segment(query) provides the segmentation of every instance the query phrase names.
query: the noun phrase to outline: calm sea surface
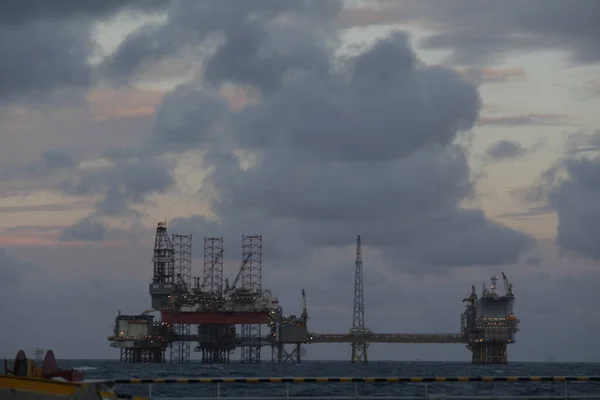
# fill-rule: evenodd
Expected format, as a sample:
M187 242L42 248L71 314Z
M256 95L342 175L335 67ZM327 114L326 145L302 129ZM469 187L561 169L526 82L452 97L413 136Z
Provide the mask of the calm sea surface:
M600 375L600 363L514 363L504 366L480 366L463 363L435 362L374 362L364 365L358 365L345 362L323 362L307 361L301 364L273 364L268 362L258 365L249 365L234 363L223 365L205 365L194 362L185 365L165 364L121 364L117 361L81 360L63 360L58 363L62 367L72 367L84 371L86 379L112 378L117 379L135 378L214 377L278 377L285 376L310 377L318 376L341 377L413 376L490 376L589 375ZM424 395L425 389L424 384L357 384L350 383L324 384L290 384L288 388L283 384L220 384L220 396L274 396L285 395L287 389L291 396L323 396L354 395L356 389L362 395ZM565 384L548 382L490 383L442 383L428 384L428 393L443 393L451 395L495 394L514 394L539 396L565 393ZM217 384L180 385L176 384L153 384L152 397L189 397L216 396ZM578 394L597 395L600 400L600 385L596 383L577 383L570 383L570 395ZM148 394L148 385L123 385L118 388L118 392L143 395Z

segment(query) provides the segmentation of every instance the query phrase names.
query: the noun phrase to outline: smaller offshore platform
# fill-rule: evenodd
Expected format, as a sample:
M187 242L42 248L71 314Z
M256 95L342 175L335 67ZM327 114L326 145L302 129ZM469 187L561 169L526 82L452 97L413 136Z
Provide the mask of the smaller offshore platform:
M192 276L192 236L179 234L168 235L166 222L157 225L153 253L153 275L149 287L152 308L138 315L117 315L113 333L109 338L112 347L120 348L120 361L130 363L161 363L167 361L166 354L168 349L171 363L190 363L191 343L195 343L193 350L200 354L201 363L229 363L231 355L236 348L241 348L241 363L261 363L261 347L271 346L271 360L280 363L301 361L303 344L326 343L347 343L351 345L351 363L368 363L367 351L370 343L432 343L465 344L472 353L472 364L504 364L508 362L507 345L515 342L515 335L519 330L519 320L514 313L514 296L512 286L503 272L504 293L500 295L497 285L500 278L493 275L489 288L484 282L480 297L474 287L464 300L466 309L461 315L460 333L373 333L365 324L361 237L357 236L354 269L354 299L352 327L348 333L310 333L307 326L308 317L305 291L302 289L302 310L300 315L285 316L277 298L269 290L262 287L262 235L242 235L241 265L232 281L223 278L224 237L204 237L204 261L202 276ZM157 321L152 313L160 313Z
M474 285L469 296L463 300L466 304L466 309L462 315L462 324L461 335L465 338L472 353L472 363L479 364L508 364L507 345L515 342L515 335L519 330L520 320L514 315L514 296L511 284L503 272L502 276L505 292L502 296L498 292L497 284L499 277L493 275L489 288L483 282L482 295L478 297Z

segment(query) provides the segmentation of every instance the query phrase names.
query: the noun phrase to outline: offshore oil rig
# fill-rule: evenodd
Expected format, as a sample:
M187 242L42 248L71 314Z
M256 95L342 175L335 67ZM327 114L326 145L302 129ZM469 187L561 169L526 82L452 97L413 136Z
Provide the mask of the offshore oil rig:
M223 280L224 237L204 237L204 275L192 277L192 235L168 234L166 223L161 222L157 225L153 255L154 272L149 288L152 308L138 315L117 315L113 333L108 339L113 347L120 348L120 361L130 363L167 363L167 348L171 363L189 363L191 358L191 343L197 343L193 351L200 352L201 363L229 363L231 355L236 348L241 348L241 363L261 363L261 346L271 346L272 362L301 362L303 344L344 342L351 344L351 363L367 363L369 343L464 343L472 353L472 364L504 364L508 362L507 345L515 342L515 335L519 330L519 320L514 314L514 296L511 285L503 272L504 294L499 294L497 285L499 277L493 276L489 288L484 282L481 296L477 295L474 285L470 294L463 301L467 304L461 316L461 329L459 333L375 333L365 327L361 238L357 236L354 289L353 323L349 333L335 334L310 333L307 326L308 317L305 293L302 289L302 311L300 316L285 316L277 298L267 289L262 289L262 235L242 235L242 262L233 281ZM261 334L262 325L269 326L265 335ZM160 312L160 319L156 320L152 312Z

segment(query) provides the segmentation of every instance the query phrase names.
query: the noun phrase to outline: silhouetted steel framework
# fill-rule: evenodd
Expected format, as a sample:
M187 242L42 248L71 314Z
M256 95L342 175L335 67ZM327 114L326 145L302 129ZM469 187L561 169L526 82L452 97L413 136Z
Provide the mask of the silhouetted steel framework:
M154 273L153 278L153 284L174 284L175 282L174 262L173 246L170 238L167 232L166 223L160 222L157 227L155 237L155 242L153 254Z
M203 291L219 296L221 296L223 292L223 257L224 251L223 242L223 237L204 237L204 274Z
M165 358L165 348L122 348L120 351L120 362L125 363L161 363Z
M174 257L174 271L177 278L176 282L181 288L180 292L186 292L191 289L192 281L191 269L192 257L192 235L173 234L172 238Z
M174 298L179 298L187 293L191 290L192 280L191 274L192 252L192 235L173 234L172 239L174 259L174 271L176 278L176 286ZM190 352L191 344L189 341L177 340L172 342L170 357L171 363L190 363ZM191 325L185 324L174 324L173 329L174 333L183 337L191 335ZM174 305L176 309L180 305Z
M352 350L351 361L353 363L365 363L368 361L367 354L368 342L366 342L362 336L369 331L365 328L364 315L364 303L363 280L363 266L362 259L361 238L358 234L356 244L356 255L355 268L354 291L353 316L352 327L350 331L350 335L358 335L351 343Z
M172 242L167 231L167 226L166 222L159 222L155 234L155 242L153 252L153 260L154 268L153 283L163 287L175 284L174 255ZM140 360L136 362L163 362L165 351L156 349L135 348L126 350L122 357L127 357L134 360Z
M257 296L261 296L262 284L262 235L244 235L242 238L242 259L244 263L241 271L242 289L251 292ZM257 324L244 324L241 328L242 343L241 346L241 363L260 363L261 359L261 325Z
M366 363L368 343L464 343L472 351L472 363L487 364L507 363L507 345L515 342L515 335L519 331L520 321L514 313L515 298L511 284L503 272L504 294L498 292L499 277L493 276L489 288L484 282L482 294L478 296L473 285L471 294L463 300L467 303L461 318L461 332L454 333L374 333L365 327L364 314L363 271L361 237L357 235L352 328L345 334L321 334L308 332L305 291L302 291L303 309L302 316L284 315L278 300L268 289L262 291L262 235L242 236L242 264L231 286L229 282L223 287L222 267L223 259L223 238L205 238L205 259L204 282L195 276L193 288L188 282L191 268L191 236L173 235L173 243L167 232L165 223L158 223L153 254L154 274L149 289L153 308L139 315L118 315L113 333L109 338L112 347L121 349L121 362L164 362L165 349L177 341L198 342L195 351L203 351L202 361L207 363L228 362L230 353L240 346L243 363L260 363L260 346L271 346L273 362L301 362L301 344L342 342L351 344L351 362ZM179 325L198 325L198 335L193 335L174 329ZM186 362L186 356L172 347L171 362ZM160 321L154 322L148 311L160 310ZM261 324L269 324L268 335L261 337ZM242 325L241 336L236 334L235 325ZM294 345L292 351L286 351L285 345Z
M223 267L224 245L223 237L204 237L204 266L202 291L213 296L221 298L223 294ZM223 344L223 338L229 338L232 334L233 325L227 324L203 324L199 326L199 335L204 339L199 347L203 363L228 363L230 352L229 348ZM235 331L233 329L233 336L235 337Z

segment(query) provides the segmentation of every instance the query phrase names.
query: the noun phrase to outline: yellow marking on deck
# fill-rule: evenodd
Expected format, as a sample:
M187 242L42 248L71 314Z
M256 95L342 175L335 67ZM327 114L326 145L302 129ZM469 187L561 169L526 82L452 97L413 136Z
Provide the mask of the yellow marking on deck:
M423 378L421 377L410 377L410 381L413 382L422 382L423 380Z
M157 378L159 379L155 379L154 378L153 383L165 383L165 379Z
M28 391L33 392L43 392L51 394L62 394L64 395L73 394L79 390L80 384L46 380L17 377L0 376L0 387L12 390Z
M387 377L387 382L392 382L396 383L399 382L400 379L397 377L389 377L388 379Z
M489 382L495 381L494 377L492 377L484 376L483 378L482 376L482 381Z
M514 376L509 376L505 379L507 379L507 381L519 381L519 378Z
M141 383L141 379L130 379L130 382L133 383Z
M304 378L302 378L294 377L293 380L295 382L304 382Z
M224 381L222 382L227 383L235 383L236 379L226 378L222 380ZM213 379L209 379L211 380L208 380L208 382L213 382Z
M249 383L258 383L258 379L256 378L248 378L247 381Z
M282 378L271 378L270 377L269 382L276 383L280 383L282 382Z
M447 378L445 377L435 377L435 381L442 382L448 381L447 380Z
M369 377L365 377L367 378L363 378L364 382L374 382L375 380L375 378Z
M587 376L578 376L577 379L579 381L588 381L589 379L589 377Z
M323 377L318 377L317 379L316 377L316 382L329 382L329 378Z
M181 378L175 380L177 381L175 382L180 383L188 383L189 381L189 379Z
M553 377L553 380L558 381L565 381L566 379L566 377L564 376L557 376Z
M459 377L458 376L457 381L462 382L468 382L470 381L470 377Z
M340 382L352 382L353 380L353 378L347 377L342 377L344 378L340 378Z

